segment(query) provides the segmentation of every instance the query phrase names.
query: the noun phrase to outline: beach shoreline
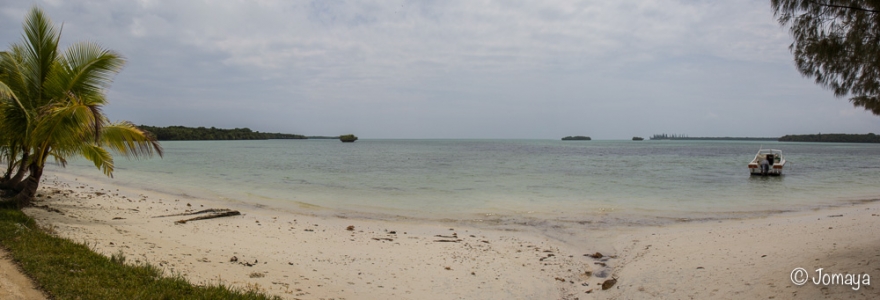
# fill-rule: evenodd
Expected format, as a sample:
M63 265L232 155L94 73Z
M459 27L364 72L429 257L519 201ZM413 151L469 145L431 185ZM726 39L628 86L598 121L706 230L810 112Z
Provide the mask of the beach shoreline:
M567 299L655 297L684 298L800 297L805 295L871 298L878 294L871 284L853 290L847 286L793 285L789 275L795 267L804 267L811 275L819 266L835 272L863 273L880 277L877 252L880 241L869 233L880 228L880 204L872 202L820 209L776 214L757 218L683 222L653 226L623 226L585 230L544 228L529 230L529 226L507 227L476 226L459 222L425 222L418 220L380 220L286 210L243 203L183 197L115 185L110 181L97 181L55 172L45 178L34 207L24 210L39 223L63 237L90 245L97 252L108 256L122 252L130 263L150 263L165 269L168 275L181 274L195 284L223 284L260 290L289 299L355 299L363 297L398 299ZM241 211L241 216L174 224L185 217L154 217L210 208L227 208ZM616 285L602 291L602 283L616 278Z

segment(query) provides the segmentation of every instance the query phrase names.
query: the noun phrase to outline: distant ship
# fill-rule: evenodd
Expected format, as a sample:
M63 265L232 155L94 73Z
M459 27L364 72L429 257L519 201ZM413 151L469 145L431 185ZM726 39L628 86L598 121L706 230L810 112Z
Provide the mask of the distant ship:
M645 139L641 137L633 137L632 140L635 141L642 141Z

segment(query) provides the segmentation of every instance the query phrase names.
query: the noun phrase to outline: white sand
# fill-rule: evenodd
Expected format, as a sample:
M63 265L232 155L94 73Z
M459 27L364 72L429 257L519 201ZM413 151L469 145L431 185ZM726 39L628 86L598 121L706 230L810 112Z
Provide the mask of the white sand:
M108 181L89 181L62 174L47 176L36 205L45 205L62 213L31 207L26 212L64 237L90 244L95 251L108 255L123 252L132 263L147 262L165 268L168 273L181 274L196 283L222 283L244 288L255 288L289 299L564 299L616 298L623 299L657 297L674 299L701 298L878 298L878 289L863 284L857 292L845 285L819 286L810 283L795 287L789 276L794 267L804 267L812 276L818 267L836 273L867 273L880 283L880 240L876 233L880 226L880 205L872 203L816 211L780 214L768 218L677 224L671 226L611 229L570 237L578 241L561 241L536 232L494 230L438 223L432 224L328 217L201 199L183 199L177 196L119 187ZM233 208L244 215L174 225L181 217L152 218L157 216L207 208ZM611 289L603 291L600 284L613 276L619 280ZM598 260L584 255L601 250L606 257ZM437 242L441 240L461 240L457 242Z
M621 235L618 239L621 261L616 275L619 279L618 285L607 294L613 298L641 298L656 297L674 299L701 299L714 298L737 299L851 299L878 299L880 292L874 285L880 285L880 234L880 204L871 203L837 208L777 215L766 218L668 226L661 228L645 228L635 233ZM816 269L823 268L825 273L869 274L872 286L863 285L854 290L852 285L816 285L810 280L802 286L795 285L790 278L793 270L799 267L805 269L810 277L816 277Z

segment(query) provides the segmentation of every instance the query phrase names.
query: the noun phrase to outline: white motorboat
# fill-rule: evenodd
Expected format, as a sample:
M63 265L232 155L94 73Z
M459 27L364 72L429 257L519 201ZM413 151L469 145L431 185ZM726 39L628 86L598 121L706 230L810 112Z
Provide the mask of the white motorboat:
M751 175L768 176L779 176L783 174L783 169L786 163L786 161L781 150L773 149L760 149L753 160L749 162L748 166Z

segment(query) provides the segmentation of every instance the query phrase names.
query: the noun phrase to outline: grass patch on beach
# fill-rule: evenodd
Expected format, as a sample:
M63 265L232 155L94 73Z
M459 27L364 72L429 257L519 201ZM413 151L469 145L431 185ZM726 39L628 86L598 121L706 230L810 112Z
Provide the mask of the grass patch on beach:
M239 290L221 285L217 286L200 286L192 285L180 276L168 277L162 275L162 270L147 264L125 264L125 258L118 254L109 258L94 252L86 245L50 235L38 227L32 219L18 210L0 206L0 245L7 249L28 275L33 278L40 287L55 299L276 299L255 291Z

